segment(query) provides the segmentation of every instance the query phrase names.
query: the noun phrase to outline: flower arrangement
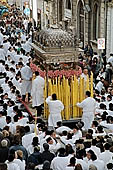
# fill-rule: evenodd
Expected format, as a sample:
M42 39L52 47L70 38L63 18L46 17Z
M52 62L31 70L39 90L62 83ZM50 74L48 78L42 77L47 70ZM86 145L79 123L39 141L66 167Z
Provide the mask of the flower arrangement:
M64 70L65 69L61 70L49 70L48 73L48 77L51 78L60 77L61 79L64 75L66 78L70 78L75 75L77 77L78 77L82 74L82 70L80 66L78 66L76 71L76 69L72 69ZM33 72L38 71L40 74L40 76L45 77L46 77L46 71L45 70L43 71L37 66L35 64L31 63L30 66Z

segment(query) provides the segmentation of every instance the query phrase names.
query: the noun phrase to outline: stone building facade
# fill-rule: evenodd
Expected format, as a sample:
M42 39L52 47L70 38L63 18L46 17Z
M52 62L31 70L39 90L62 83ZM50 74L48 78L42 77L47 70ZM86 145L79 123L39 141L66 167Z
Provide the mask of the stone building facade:
M110 53L113 53L113 3L109 3L107 11L107 24L106 31L107 35L106 46L106 51L108 57Z
M98 38L105 38L106 40L106 44L107 54L108 56L111 51L112 53L113 45L113 40L110 40L110 38L113 33L113 7L112 3L113 4L112 0L56 0L52 1L53 12L52 14L53 18L53 23L55 23L58 25L63 27L63 29L67 30L71 29L79 42L80 45L81 43L81 47L83 47L88 43L92 43L93 46L96 51L97 51L97 42ZM108 47L109 45L109 49L108 51Z
M80 47L85 47L85 44L90 43L92 43L94 50L94 51L98 51L97 48L97 42L98 38L105 38L106 45L106 53L108 57L111 52L113 53L113 0L37 0L12 0L15 1L20 7L21 3L25 1L29 1L30 4L32 4L32 10L33 8L33 2L38 2L34 4L38 7L35 8L36 12L37 19L35 19L37 23L37 26L40 22L41 26L41 30L42 29L49 27L54 24L63 29L64 30L71 30L79 43Z

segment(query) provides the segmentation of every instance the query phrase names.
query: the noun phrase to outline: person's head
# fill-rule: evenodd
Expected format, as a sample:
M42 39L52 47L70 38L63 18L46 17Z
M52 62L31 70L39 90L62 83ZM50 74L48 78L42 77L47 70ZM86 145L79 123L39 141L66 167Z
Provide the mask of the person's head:
M56 132L53 130L50 131L50 135L52 138L56 138Z
M39 72L37 71L35 71L35 76L39 76Z
M52 94L52 100L57 100L57 96L54 92L54 94Z
M113 164L112 163L108 163L107 165L107 169L110 170L112 170L113 168Z
M27 166L27 169L30 170L34 170L35 168L35 164L31 162L29 162Z
M86 150L84 149L78 149L78 151L76 153L76 158L79 159L83 159L86 155Z
M14 101L10 100L9 99L8 104L9 107L14 106L15 102L14 104Z
M16 153L18 159L22 160L23 158L23 151L19 150L17 150Z
M43 166L43 170L50 170L50 162L46 160L45 162L44 160Z
M104 82L104 78L102 77L100 77L101 82Z
M75 152L72 147L72 145L68 144L66 146L66 153L67 155L72 154L76 153Z
M44 143L43 145L44 151L48 151L49 150L49 146L48 143Z
M25 129L25 133L29 133L30 131L30 127L29 126L25 126L24 129Z
M110 53L110 57L113 57L113 53Z
M88 74L88 70L89 69L85 68L84 67L83 72L86 76Z
M0 112L0 117L4 116L3 115L3 112L1 110Z
M67 136L67 140L73 139L72 138L73 134L72 133L68 133Z
M90 149L87 153L87 157L88 159L93 161L97 159L97 157L93 151L91 150Z
M44 126L42 125L44 124L40 123L38 125L38 130L41 131L42 131Z
M18 110L18 106L14 106L13 109L14 112L17 112Z
M112 96L110 94L109 96L108 94L107 99L108 102L112 100Z
M98 126L97 129L98 134L99 133L103 133L103 127L102 126Z
M34 137L32 143L33 146L37 146L39 143L38 137Z
M8 137L9 136L9 132L7 130L3 130L2 132L4 137Z
M21 142L21 138L19 134L15 134L13 140L13 142L15 145L19 145Z
M95 165L91 164L90 166L89 164L89 170L97 170L97 167Z
M109 110L113 111L113 104L111 102L109 105Z
M18 67L21 68L25 65L20 61L19 63L18 61Z
M60 148L58 151L58 156L61 156L62 157L66 155L66 150L64 148Z
M97 121L93 121L92 124L92 126L93 128L98 127L98 122Z
M4 138L1 142L1 147L4 148L2 147L7 147L8 145L8 141L5 139Z
M105 143L104 148L105 150L109 150L111 146L110 145L109 143Z
M62 132L62 136L67 136L67 131L66 130Z
M76 124L73 129L73 133L76 133L79 129L79 128L78 124Z
M8 125L11 121L11 117L10 116L6 116L6 121Z
M110 91L111 96L113 96L113 89L111 89L111 93Z
M0 163L0 170L7 170L7 164L5 163Z
M102 121L105 121L106 120L106 116L107 115L103 114L101 116Z
M75 165L76 161L75 157L71 157L70 160L70 165L76 166Z
M57 122L57 127L61 127L62 126L62 122L60 121Z
M86 91L86 97L90 97L91 95L90 91Z
M107 122L107 123L111 123L111 120L112 116L107 116L107 120L106 118Z
M53 141L51 137L48 137L46 140L48 144L53 144Z
M18 115L15 115L13 118L14 122L18 122Z
M83 170L82 166L80 165L82 164L78 164L75 166L75 170Z
M95 139L92 140L92 145L95 146L96 146L97 142L97 140Z
M15 155L13 154L9 154L8 159L9 162L11 162L15 159Z
M39 146L35 146L34 148L34 152L39 152L40 151L40 147Z

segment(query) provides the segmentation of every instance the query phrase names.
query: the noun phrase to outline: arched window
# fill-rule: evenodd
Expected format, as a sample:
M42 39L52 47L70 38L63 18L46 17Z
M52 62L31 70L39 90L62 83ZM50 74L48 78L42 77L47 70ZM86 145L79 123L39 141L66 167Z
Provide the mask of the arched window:
M79 38L82 43L83 41L83 46L84 44L84 13L83 4L81 0L80 0L78 4L77 10L78 10L77 18L78 22L77 21L78 25L77 23L78 27L77 25L78 29L78 38Z
M62 4L63 6L62 0L59 0L59 21L62 21Z
M93 14L93 40L97 40L98 39L99 27L99 8L97 4L94 5Z
M66 8L71 10L71 0L66 0Z

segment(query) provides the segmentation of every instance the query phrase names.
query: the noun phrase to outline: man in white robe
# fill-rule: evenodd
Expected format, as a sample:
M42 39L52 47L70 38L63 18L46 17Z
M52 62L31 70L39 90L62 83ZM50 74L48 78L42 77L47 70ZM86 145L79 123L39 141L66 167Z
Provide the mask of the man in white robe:
M28 38L26 38L26 43L23 44L22 47L26 52L30 52L31 50L31 46L28 40Z
M57 100L57 98L56 94L52 94L52 98L50 95L46 100L47 105L48 103L50 114L48 120L48 126L56 127L57 126L57 122L60 121L62 121L61 115L61 111L65 108L64 107L63 103L59 100Z
M3 112L0 112L0 129L2 129L7 125L6 118L7 117L3 116Z
M104 86L104 79L105 78L101 77L99 82L97 84L95 89L97 89L101 94L102 89Z
M104 162L106 166L108 162L112 159L113 155L113 153L109 151L110 147L109 143L106 143L104 146L105 151L101 153L100 152L99 159L104 161Z
M113 54L111 52L109 59L108 57L107 63L111 63L113 67Z
M21 88L21 92L23 101L25 101L26 95L27 92L28 94L28 100L30 100L31 89L32 85L32 71L30 67L29 68L29 64L26 65L26 66L21 69L22 83Z
M4 61L0 60L0 73L4 73L5 71L5 66L3 64Z
M32 85L32 90L31 95L32 93L32 106L37 108L37 115L39 116L41 114L42 110L42 106L44 102L44 90L45 82L44 78L43 78L40 76L38 71L36 71L35 74L36 78L33 80Z
M84 78L85 83L87 81L88 73L88 69L86 68L85 67L81 76L83 78Z
M0 29L0 45L4 44L3 43L3 35Z
M2 45L0 47L0 59L5 61L5 52Z
M88 91L86 91L86 99L84 99L81 103L77 103L77 106L84 109L83 110L82 120L84 123L84 129L87 130L91 127L92 121L94 120L94 116L96 107L96 103L95 98L94 100L91 96L90 98L91 93Z
M65 149L61 148L59 152L60 152L57 157L56 157L52 160L52 162L51 162L51 167L53 170L63 170L66 169L67 165L69 164L70 158L68 158L68 156L67 157L65 157L65 153L62 153L65 152ZM63 151L64 150L64 151Z

